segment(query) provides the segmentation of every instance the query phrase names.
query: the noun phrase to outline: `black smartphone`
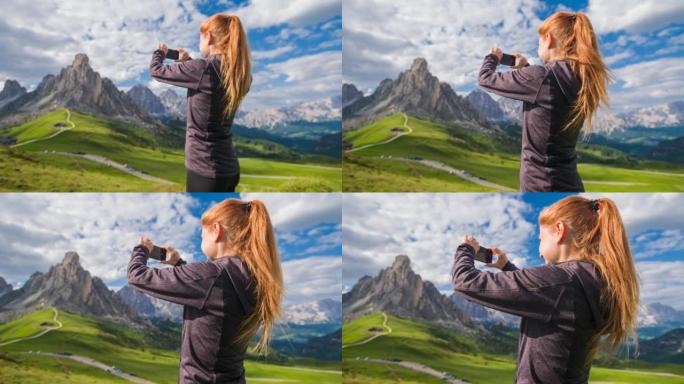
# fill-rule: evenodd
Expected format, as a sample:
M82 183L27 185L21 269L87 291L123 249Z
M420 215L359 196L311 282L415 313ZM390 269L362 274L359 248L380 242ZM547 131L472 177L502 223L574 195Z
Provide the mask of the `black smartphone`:
M516 61L516 57L513 55L503 53L500 63L500 64L508 66L515 66Z
M166 58L169 59L174 60L178 60L179 58L179 51L177 50L172 49L168 49L166 54Z
M493 259L493 252L490 248L480 247L474 258L478 261L485 263L491 263Z
M149 257L157 260L164 261L166 260L166 249L157 246L153 246L153 249L149 256Z

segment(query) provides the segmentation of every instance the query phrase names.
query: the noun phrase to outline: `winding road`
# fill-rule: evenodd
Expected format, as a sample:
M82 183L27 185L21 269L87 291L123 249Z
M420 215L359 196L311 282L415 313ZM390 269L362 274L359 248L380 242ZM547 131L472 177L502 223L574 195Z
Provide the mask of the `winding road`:
M367 362L385 364L391 364L396 365L432 376L441 380L448 383L455 384L467 384L466 382L462 381L450 376L443 372L438 371L434 369L419 363L408 361L397 361L378 359L372 359L363 359L363 362Z
M113 375L124 379L134 383L145 384L156 384L156 383L130 374L117 369L91 358L82 356L42 352L28 352L31 354L67 359L86 365L105 371Z
M392 328L387 325L388 319L388 318L385 312L381 312L384 318L382 326L387 330L387 331L380 333L378 333L365 340L351 344L343 345L342 348L345 348L352 347L365 344L381 336L387 335L392 333Z
M83 158L118 170L132 175L145 180L156 182L168 185L173 185L174 183L168 180L149 175L131 168L125 165L101 156L84 153L78 153L50 151L46 154L61 155L61 156L78 157Z
M506 186L483 180L478 177L468 174L466 172L456 169L438 161L430 160L424 160L426 159L419 160L401 157L391 157L393 158L384 157L385 160L393 160L418 163L432 168L446 172L459 177L465 180L479 185L504 191L516 191L516 190Z
M28 144L32 143L46 140L51 139L57 136L62 133L70 130L75 128L77 126L70 120L71 114L70 110L65 108L67 115L66 122L72 126L65 128L59 127L59 130L51 135L44 137L30 140L12 145L11 147L14 148L22 146Z
M382 145L389 143L403 136L413 133L413 129L408 125L408 117L405 112L403 114L404 118L404 122L403 126L408 129L408 132L402 132L384 141L377 143L369 144L356 148L354 148L344 151L348 153L353 152L371 147Z
M53 307L52 309L54 313L53 321L59 325L56 327L49 327L35 335L27 337L11 340L6 342L0 343L0 346L3 346L23 341L37 338L51 331L60 329L64 326L58 319L58 313L57 309Z

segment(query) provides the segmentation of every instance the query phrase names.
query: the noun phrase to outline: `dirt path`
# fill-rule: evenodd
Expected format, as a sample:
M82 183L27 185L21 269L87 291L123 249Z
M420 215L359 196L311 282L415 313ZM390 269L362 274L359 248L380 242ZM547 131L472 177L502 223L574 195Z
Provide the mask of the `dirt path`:
M27 337L11 340L6 342L0 343L0 347L1 346L7 345L23 341L37 338L51 331L60 329L64 326L58 319L58 313L57 309L53 307L52 309L54 313L53 321L59 325L56 327L49 327L35 335Z
M59 127L59 130L51 135L46 137L34 139L19 143L11 146L13 148L19 147L28 144L32 143L51 139L57 136L62 133L71 130L77 126L70 120L71 116L71 113L69 109L66 109L67 115L66 122L71 125L69 128L65 128Z
M396 365L419 372L424 373L444 381L445 382L453 384L466 384L466 382L451 377L447 377L446 373L438 371L422 364L414 362L408 361L396 361L377 359L363 359L362 362L368 362L384 364L391 364Z
M174 185L175 183L164 179L149 175L128 167L125 165L106 158L101 156L83 153L83 154L67 152L49 152L46 154L51 154L65 156L82 158L102 164L132 175L142 179L168 185Z
M122 371L118 368L114 368L96 360L88 357L81 356L42 352L28 352L31 354L35 354L43 356L49 356L59 358L68 359L83 364L105 371L113 375L134 383L145 384L155 384L155 383L130 374Z
M384 318L382 326L387 330L387 331L380 333L378 333L363 341L345 345L342 346L342 348L352 347L365 344L381 336L388 335L392 333L392 329L388 326L387 321L388 323L388 318L385 312L381 312Z
M408 124L408 119L407 115L403 112L404 120L404 127L408 129L408 132L402 132L384 141L378 143L370 144L365 145L357 148L353 148L345 151L345 152L349 153L375 146L377 146L389 143L403 136L413 133L412 128Z
M463 179L479 185L504 191L517 191L509 187L484 180L460 170L458 170L443 163L436 161L423 159L419 160L401 157L391 157L393 158L384 157L383 160L393 160L417 163L452 174Z

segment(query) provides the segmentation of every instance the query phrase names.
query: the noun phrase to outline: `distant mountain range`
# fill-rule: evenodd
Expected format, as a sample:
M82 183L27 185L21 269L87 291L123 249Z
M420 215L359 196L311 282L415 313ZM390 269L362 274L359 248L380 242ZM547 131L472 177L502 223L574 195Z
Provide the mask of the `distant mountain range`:
M349 292L343 294L343 314L345 322L373 312L382 311L399 316L440 325L450 328L466 331L474 326L469 316L450 299L438 291L436 287L429 281L425 281L411 269L409 256L399 254L391 266L382 270L376 277L364 276L355 284Z
M472 123L473 129L480 129L487 124L481 114L465 99L457 94L448 83L442 82L429 72L427 60L421 58L416 58L408 70L403 72L395 79L384 79L377 87L371 95L361 96L357 88L351 84L343 85L343 129L347 130L356 128L401 111L416 117L448 124L458 123L462 125Z
M320 324L341 323L342 319L342 303L333 299L324 299L322 300L314 301L298 304L289 305L284 308L284 316L285 322L293 324Z
M72 64L62 69L58 75L46 75L34 90L27 93L12 80L8 80L9 84L8 96L3 97L2 100L12 100L8 102L3 101L0 110L0 121L6 125L18 122L63 107L70 108L77 111L118 118L123 120L154 124L155 120L141 108L125 93L119 90L110 79L102 77L90 67L88 56L79 52L75 57Z
M31 275L21 288L7 292L0 297L0 318L12 317L15 313L23 313L48 306L53 306L73 312L119 322L136 324L137 313L129 307L107 287L101 279L93 276L80 265L78 253L72 252L67 252L62 262L51 267L47 273L37 272Z

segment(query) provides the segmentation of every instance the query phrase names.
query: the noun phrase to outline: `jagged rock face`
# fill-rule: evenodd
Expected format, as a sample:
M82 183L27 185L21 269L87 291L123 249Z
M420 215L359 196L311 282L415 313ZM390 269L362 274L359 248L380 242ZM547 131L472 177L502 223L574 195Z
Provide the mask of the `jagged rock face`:
M469 102L474 109L483 115L486 119L496 121L503 120L505 116L503 111L497 102L493 100L489 94L479 89L470 92L466 97L465 100Z
M0 278L0 297L1 297L10 292L13 291L13 287L9 284L1 277Z
M420 118L446 123L455 123L465 121L480 122L480 114L472 108L470 104L454 92L450 85L446 83L440 83L439 79L429 72L427 60L418 57L413 63L410 69L401 73L396 80L384 79L372 94L366 97L361 97L343 109L343 118L349 120L356 119L361 121L365 117L371 117L380 118L398 112L404 112Z
M165 115L166 110L159 97L153 93L150 89L141 84L137 84L129 90L126 94L140 107L149 114L154 115Z
M150 296L138 290L131 286L127 285L117 291L116 296L143 317L151 319L163 319L178 322L182 322L183 309L181 305L158 299Z
M342 87L342 104L347 105L353 102L359 98L363 97L363 93L357 89L357 88L354 84L344 83Z
M135 317L135 312L132 310L109 290L101 279L94 277L80 265L78 253L73 252L67 252L62 262L51 267L46 274L35 272L20 289L0 298L0 306L3 311L29 308L34 307L54 306L73 312L117 320L132 321Z
M375 278L367 276L360 279L350 292L343 294L343 314L345 320L352 319L376 311L383 311L403 317L440 324L454 328L461 329L466 328L466 324L470 324L470 319L457 306L441 293L437 289L431 282L425 281L411 269L409 256L398 255L392 266L383 270Z
M181 119L185 119L187 111L187 101L185 97L180 96L172 90L168 89L159 94L159 98L164 107L166 111L167 115Z
M61 107L71 108L77 111L126 119L133 119L146 122L154 122L150 116L146 113L129 97L118 89L111 80L102 77L90 67L88 57L80 52L75 58L72 64L62 69L58 76L46 75L34 91L26 94L7 104L0 111L2 115L27 112L34 113L46 112Z
M0 107L22 96L27 92L25 88L20 85L16 80L9 79L6 80L3 88L0 92Z

